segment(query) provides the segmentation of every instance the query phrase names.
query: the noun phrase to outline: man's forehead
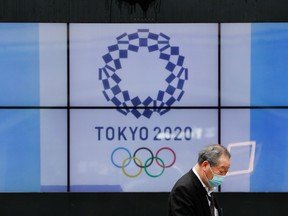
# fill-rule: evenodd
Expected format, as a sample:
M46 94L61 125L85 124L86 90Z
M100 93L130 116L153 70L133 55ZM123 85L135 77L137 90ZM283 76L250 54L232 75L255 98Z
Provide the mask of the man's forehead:
M221 166L225 167L230 166L230 158L224 155L222 155L219 159L218 164L217 164L220 168L220 166L223 167Z

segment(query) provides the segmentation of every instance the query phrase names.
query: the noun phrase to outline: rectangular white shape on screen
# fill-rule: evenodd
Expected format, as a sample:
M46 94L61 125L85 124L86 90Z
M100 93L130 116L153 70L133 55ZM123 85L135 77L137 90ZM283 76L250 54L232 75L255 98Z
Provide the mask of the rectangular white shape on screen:
M115 106L112 102L106 100L103 94L104 87L102 82L103 76L110 76L107 80L105 92L111 98L113 95L125 92L132 98L139 97L142 102L149 97L155 100L160 97L163 92L172 94L178 100L172 105L179 106L199 105L208 106L213 106L218 105L218 24L70 24L70 38L71 106ZM107 72L103 69L106 64L111 67ZM113 74L107 75L111 71L116 77L111 77ZM171 93L175 87L176 91ZM111 91L114 86L114 92ZM152 102L149 106L153 106Z
M255 152L256 146L256 142L254 141L246 141L248 142L234 143L230 143L227 148L230 153L234 155L234 157L239 157L239 161L241 161L241 163L239 163L235 164L234 169L230 169L228 174L229 176L234 175L249 174L254 171Z

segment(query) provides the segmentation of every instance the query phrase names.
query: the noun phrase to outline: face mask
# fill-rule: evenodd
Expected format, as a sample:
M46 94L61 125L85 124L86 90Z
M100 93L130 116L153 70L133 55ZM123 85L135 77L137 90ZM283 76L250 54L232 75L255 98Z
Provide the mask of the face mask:
M205 175L206 177L210 186L212 187L216 187L220 186L223 182L224 180L224 176L219 175L215 174L211 168L210 164L209 167L214 176L212 176L214 177L210 180L209 181L206 175L206 172Z

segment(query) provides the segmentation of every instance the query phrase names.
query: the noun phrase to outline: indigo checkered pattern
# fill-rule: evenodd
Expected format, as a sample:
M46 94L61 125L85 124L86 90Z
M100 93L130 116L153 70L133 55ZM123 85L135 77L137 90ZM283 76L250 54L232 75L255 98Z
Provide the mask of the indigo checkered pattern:
M180 101L184 93L183 89L185 80L188 80L188 69L183 67L185 57L179 54L179 47L170 45L169 42L170 38L166 35L162 33L156 34L149 32L149 29L140 29L135 33L129 34L125 33L116 38L118 43L108 47L108 53L103 56L103 59L105 63L104 67L99 69L99 78L102 82L104 88L103 93L107 101L111 102L116 106L118 111L125 115L131 113L138 119L141 115L149 119L154 111L162 115L170 110L169 109L176 101ZM131 98L130 94L128 90L122 90L120 87L121 80L116 71L122 68L120 60L129 58L129 53L133 52L137 53L139 49L147 49L149 53L152 52L159 52L159 59L167 62L165 69L170 73L165 80L167 84L166 89L159 90L157 95L154 97L148 96L143 102L138 96ZM139 109L139 107L143 107L146 109Z

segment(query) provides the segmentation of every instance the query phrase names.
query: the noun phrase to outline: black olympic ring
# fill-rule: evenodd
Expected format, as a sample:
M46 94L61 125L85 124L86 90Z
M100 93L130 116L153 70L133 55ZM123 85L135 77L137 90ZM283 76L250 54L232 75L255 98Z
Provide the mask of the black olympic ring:
M135 165L141 168L148 167L152 164L154 159L153 154L153 153L149 148L145 147L140 147L142 148L138 148L135 152L134 151L133 158ZM143 167L143 165L140 165L137 163L135 157L136 159L136 155L139 150L141 150L144 149L148 151L149 151L150 155L151 153L151 158L152 158L149 164L146 165L146 163Z

